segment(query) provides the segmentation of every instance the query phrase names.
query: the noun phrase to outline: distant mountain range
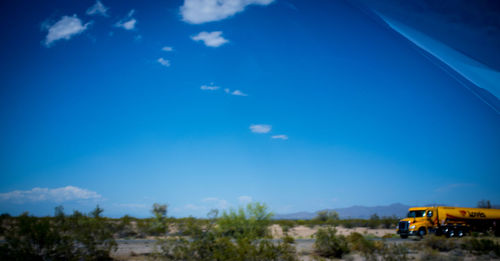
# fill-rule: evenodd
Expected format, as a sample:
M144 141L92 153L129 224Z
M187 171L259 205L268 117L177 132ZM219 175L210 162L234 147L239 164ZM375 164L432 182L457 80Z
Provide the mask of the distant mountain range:
M305 220L312 219L316 217L318 212L327 210L331 210L336 211L341 219L348 219L353 218L366 219L370 218L371 215L376 214L380 217L388 217L395 216L401 218L406 216L409 208L416 206L412 206L404 205L399 203L395 203L390 205L384 206L376 206L372 207L362 206L355 206L343 208L327 209L319 210L315 212L300 212L285 214L276 214L273 219L287 219L298 220L300 219ZM422 206L426 207L435 206L447 206L447 204L427 204ZM491 208L500 209L500 205L492 205Z
M372 207L362 206L354 206L345 208L327 209L323 209L326 210L332 210L337 212L342 219L355 218L368 219L371 215L376 214L380 217L390 216L403 217L407 215L408 209L412 206L405 205L398 203L385 206L376 206ZM312 219L317 216L318 211L324 211L320 210L315 212L299 212L287 214L279 214L275 215L274 219Z

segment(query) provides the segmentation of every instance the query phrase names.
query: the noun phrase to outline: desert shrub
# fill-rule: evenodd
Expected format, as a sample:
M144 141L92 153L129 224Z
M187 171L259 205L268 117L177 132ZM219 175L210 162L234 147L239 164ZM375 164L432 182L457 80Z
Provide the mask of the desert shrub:
M76 211L70 216L65 216L61 207L57 207L55 218L39 218L30 216L26 213L16 218L6 231L5 243L0 246L0 260L110 260L110 252L117 247L112 235L112 229L108 223L100 216L103 210L98 207L88 216Z
M9 214L5 213L4 213L0 215L0 236L3 236L7 226L7 223L11 220L11 216Z
M113 228L111 223L106 221L101 215L103 211L98 205L89 215L85 215L76 211L66 219L60 219L65 224L62 226L63 230L72 235L72 239L77 242L77 246L83 255L89 258L95 258L98 260L110 259L109 254L112 250L116 248L116 243L113 237ZM84 246L81 248L78 246Z
M408 253L409 253L409 249L404 245L400 244L388 244L382 241L375 242L375 244L377 251L377 253L382 261L402 261L409 260Z
M289 230L290 229L296 226L297 226L297 222L294 220L275 220L277 221L272 221L272 223L280 225L284 233L287 233Z
M378 226L382 226L382 227L387 229L392 228L396 228L396 224L397 224L399 220L396 216L391 216L393 217L382 217L380 220L380 225Z
M388 239L398 237L397 234L384 234L382 237L382 239Z
M368 221L368 227L373 229L378 227L381 223L380 218L377 214L372 214L374 215L371 215L369 220Z
M265 237L269 237L268 228L270 221L273 214L267 210L267 206L265 204L255 203L249 203L244 210L241 206L238 210L231 209L228 211L224 211L221 217L217 219L218 228L223 235L238 239L239 238L244 237L252 239Z
M281 226L283 233L288 233L291 227L287 225L283 225Z
M419 242L424 248L427 247L437 251L446 252L450 251L459 247L456 240L451 238L447 238L433 235L429 235Z
M443 261L454 260L446 256L441 255L439 251L430 248L426 248L421 251L420 251L418 260L423 261Z
M296 225L306 225L307 221L308 220L297 220L296 223Z
M350 250L360 252L363 257L368 260L373 259L374 259L374 255L377 249L376 245L375 245L374 241L366 239L364 236L359 233L355 232L354 232L347 236L347 242L348 240Z
M462 248L476 255L489 254L493 254L497 256L497 257L500 256L500 244L490 239L480 238L468 238L463 240L462 244Z
M346 228L351 228L355 227L355 223L353 222L348 221L344 221L343 223L342 221L342 226Z
M29 216L27 212L16 218L14 223L7 229L4 244L0 246L0 260L34 260L55 259L65 257L71 260L75 260L77 255L73 254L74 245L71 240L71 238L60 233L58 230L51 227L50 220Z
M329 227L325 229L320 229L316 232L315 236L316 240L314 244L314 250L316 254L322 257L333 258L331 257L340 258L345 254L349 253L348 243L345 237L341 235L336 235L336 228Z
M295 247L291 245L290 238L286 239L286 237L281 243L275 244L271 241L266 239L260 241L258 247L257 254L253 260L272 260L289 261L293 261L298 260ZM239 260L249 260L244 256Z
M145 218L147 219L141 219L137 220L137 225L138 233L137 237L139 238L143 238L150 234L150 229L152 221L150 218Z
M163 235L168 232L168 227L166 215L167 215L167 210L168 206L166 204L162 204L154 203L153 207L151 211L153 215L153 219L150 220L149 227L148 231L150 235Z
M136 236L139 238L143 238L147 236L157 236L164 235L168 232L169 226L169 221L172 221L173 219L167 218L168 205L155 203L154 202L151 212L154 216L151 218L137 219L137 232Z
M127 215L125 215L119 219L115 229L115 233L119 238L132 237L136 237L138 234L135 230L132 224L133 218Z
M295 239L291 236L290 236L287 234L282 238L283 242L284 242L288 244L293 244L295 243Z
M217 212L211 212L208 220L204 223L191 219L186 220L183 234L187 235L190 239L182 238L175 238L161 239L157 242L162 251L154 255L157 259L173 260L244 260L297 260L295 249L287 239L277 244L266 238L266 234L260 230L260 226L267 223L271 215L263 205L259 204L255 204L245 210L240 209L236 214L235 211L227 213L220 218L217 218ZM241 231L237 226L243 226ZM264 238L258 238L262 235ZM266 222L258 223L265 220Z
M313 219L314 224L331 224L331 225L335 224L339 221L339 217L338 213L332 210L323 210L325 211L321 211L317 212L317 216Z

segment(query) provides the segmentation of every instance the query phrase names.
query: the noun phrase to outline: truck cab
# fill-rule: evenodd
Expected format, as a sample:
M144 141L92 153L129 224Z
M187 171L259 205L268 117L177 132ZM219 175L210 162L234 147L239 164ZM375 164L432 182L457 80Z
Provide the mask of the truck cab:
M431 231L436 225L438 220L436 214L437 214L433 207L417 207L415 208L410 208L406 218L400 220L397 227L397 232L401 238L406 238L409 236L418 236L422 237Z

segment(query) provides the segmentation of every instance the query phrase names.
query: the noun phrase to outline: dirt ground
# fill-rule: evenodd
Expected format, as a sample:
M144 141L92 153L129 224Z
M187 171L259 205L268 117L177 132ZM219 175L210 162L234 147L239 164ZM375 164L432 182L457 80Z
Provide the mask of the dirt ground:
M357 232L366 235L371 235L377 237L382 237L386 235L390 235L395 234L395 229L373 229L362 227L352 228L336 227L337 231L337 234L347 236L354 232ZM312 238L317 231L321 226L310 227L304 226L295 226L297 227L289 228L288 235L296 239L307 239ZM284 234L281 226L276 224L271 226L270 227L273 238L281 238Z
M160 250L156 244L156 239L152 237L144 239L117 239L118 248L112 255L115 260L127 260L140 261L151 260L151 254ZM288 235L293 237L295 241L294 245L297 251L298 256L300 260L307 261L315 260L313 253L315 239L314 235L321 226L310 227L306 226L296 226L288 230ZM337 227L337 233L346 236L354 232L357 232L372 237L372 240L382 240L381 238L386 236L385 242L392 245L401 244L407 244L418 243L420 240L416 238L402 239L396 237L394 229L372 229L363 227L351 228ZM440 258L431 260L465 260L469 261L482 260L500 260L485 256L474 256L462 254L458 256L451 256L452 252L438 253ZM273 238L277 243L284 234L281 226L277 225L271 225L270 229ZM355 253L351 253L341 260L361 261L366 259ZM408 255L411 260L422 260L422 253L412 250Z
M117 240L118 248L113 255L114 258L120 260L148 260L147 256L155 251L155 249L159 250L155 243L156 243L155 238L146 238L148 239ZM295 246L301 260L312 260L311 255L313 248L314 241L313 237L320 227L320 226L311 227L303 226L297 226L289 229L288 235L293 237L296 241ZM371 235L377 237L383 237L384 235L396 233L394 229L384 229L354 228L349 228L337 227L338 234L347 236L353 232L356 232L367 235ZM284 234L281 225L272 225L270 228L273 239L280 239ZM363 260L358 256L352 256L353 260Z

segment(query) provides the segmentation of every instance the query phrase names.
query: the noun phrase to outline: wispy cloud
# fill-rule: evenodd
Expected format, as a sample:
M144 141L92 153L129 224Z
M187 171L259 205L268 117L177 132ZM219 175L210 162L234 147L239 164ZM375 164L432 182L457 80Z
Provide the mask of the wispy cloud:
M286 135L281 134L279 135L274 135L270 138L275 139L288 140L288 136Z
M135 28L137 21L133 16L135 12L135 10L133 9L128 13L127 17L119 21L114 25L117 27L118 27L122 28L126 30L131 30L135 29Z
M203 85L199 88L202 90L214 91L219 89L220 88L219 86L207 85Z
M199 211L203 211L208 209L204 206L201 206L193 204L186 204L184 207L184 209L188 210Z
M90 22L83 25L81 20L75 15L72 16L64 16L58 21L52 25L44 26L43 30L44 29L48 31L45 41L45 46L50 47L54 42L62 39L69 40L74 36L79 34L86 30L91 23Z
M218 209L225 209L229 207L229 203L226 200L217 198L215 197L207 197L202 200L202 202L206 203L213 208L214 207Z
M188 23L194 24L198 24L225 19L235 14L244 10L246 6L255 4L258 5L267 5L273 2L273 0L185 0L183 5L179 8L182 16L182 20Z
M86 14L89 15L97 15L108 16L107 11L109 8L105 6L98 0L97 0L95 4L86 11Z
M218 47L228 42L229 41L220 35L222 35L222 31L217 31L209 32L203 31L196 35L191 37L194 41L203 41L206 46L211 47Z
M0 201L5 201L15 203L38 202L42 201L61 202L67 201L78 200L100 199L101 195L96 192L72 186L68 186L64 187L51 189L47 188L40 188L36 187L30 190L22 191L23 190L18 190L5 193L0 193Z
M234 90L236 91L231 92L231 95L240 96L248 96L248 95L244 93L239 90Z
M242 196L238 197L238 201L240 205L241 203L242 205L250 203L253 200L252 197L248 196Z
M228 88L225 88L224 91L225 93L237 96L248 96L248 94L241 92L243 91L237 90L232 91Z
M468 183L453 183L455 184L450 184L439 187L435 189L435 192L446 192L457 189L461 188L472 187L476 186L476 184Z
M156 61L159 63L163 66L168 67L170 67L171 63L170 65L170 61L163 58L160 58Z
M267 133L271 131L272 127L271 125L261 124L251 124L249 128L253 133L257 133L262 134Z
M123 208L132 209L147 209L149 206L145 204L135 203L125 203L123 204L118 204L116 205Z
M167 46L165 46L160 50L164 51L169 52L173 51L173 47Z

